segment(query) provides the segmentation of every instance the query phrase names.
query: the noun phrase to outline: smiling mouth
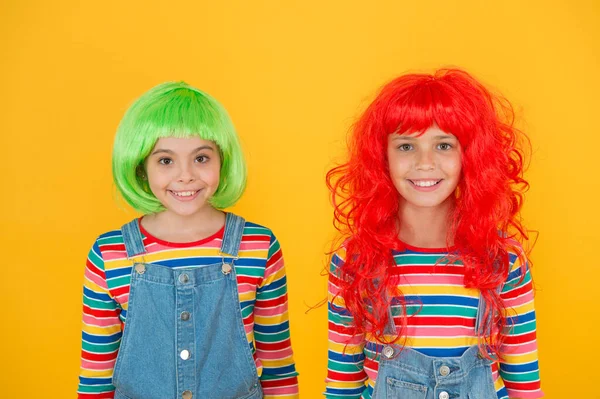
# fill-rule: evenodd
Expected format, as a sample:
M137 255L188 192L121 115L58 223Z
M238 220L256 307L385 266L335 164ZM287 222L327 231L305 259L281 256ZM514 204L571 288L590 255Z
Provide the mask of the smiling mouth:
M168 190L170 193L179 198L183 198L182 199L186 198L190 198L196 195L200 190L186 191L178 191Z
M444 179L434 180L413 180L407 179L409 182L415 186L419 187L424 188L432 187L437 185Z

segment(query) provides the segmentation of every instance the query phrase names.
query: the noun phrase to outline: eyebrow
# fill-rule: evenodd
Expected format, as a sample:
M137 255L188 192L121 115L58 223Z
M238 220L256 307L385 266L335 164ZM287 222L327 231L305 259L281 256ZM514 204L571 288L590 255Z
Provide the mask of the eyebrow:
M413 141L417 140L420 136L417 137L404 135L395 135L395 137L393 137L392 141L401 140ZM433 138L436 140L440 140L455 139L457 140L456 136L447 134L445 135L438 135Z
M196 153L203 150L209 150L214 151L213 147L209 145L205 145L198 147L192 151L192 153ZM161 153L172 154L175 152L169 149L157 149L149 155L153 155Z

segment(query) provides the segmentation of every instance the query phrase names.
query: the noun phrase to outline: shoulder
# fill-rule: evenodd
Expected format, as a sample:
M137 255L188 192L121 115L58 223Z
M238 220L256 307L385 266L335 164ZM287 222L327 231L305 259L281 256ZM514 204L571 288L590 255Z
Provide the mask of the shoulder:
M242 240L244 242L265 242L271 244L278 241L275 235L271 229L261 224L251 221L246 220L243 231Z
M527 258L527 254L522 244L518 241L513 239L508 239L506 248L509 262L508 275L506 281L508 283L516 279L521 279L522 275L523 276L529 272L529 263Z

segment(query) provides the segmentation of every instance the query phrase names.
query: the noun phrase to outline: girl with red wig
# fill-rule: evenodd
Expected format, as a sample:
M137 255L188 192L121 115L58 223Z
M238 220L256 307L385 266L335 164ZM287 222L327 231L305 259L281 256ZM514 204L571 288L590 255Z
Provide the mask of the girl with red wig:
M326 398L413 398L430 399L469 398L473 399L536 398L544 396L540 388L532 282L525 251L520 243L528 238L519 214L527 184L523 177L525 136L513 126L514 112L509 102L490 91L466 72L455 69L441 69L432 74L410 74L402 76L385 85L354 126L349 145L349 160L328 172L327 179L335 209L335 224L345 239L332 256L329 277L329 339Z

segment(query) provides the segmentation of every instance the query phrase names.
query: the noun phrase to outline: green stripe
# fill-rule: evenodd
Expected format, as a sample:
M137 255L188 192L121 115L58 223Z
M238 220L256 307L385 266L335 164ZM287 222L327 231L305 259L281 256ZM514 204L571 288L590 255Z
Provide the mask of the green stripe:
M235 270L238 275L256 277L263 277L264 275L265 268L263 267L257 266L259 267L237 266L236 264Z
M105 344L91 344L82 340L82 349L89 352L98 353L106 353L115 351L119 349L120 344L121 340L119 340L115 343Z
M84 296L83 299L83 303L88 306L95 309L104 309L113 310L115 309L115 305L114 301L106 302L101 301L89 298Z
M506 373L500 370L500 374L504 381L523 382L527 382L539 380L539 371L534 371L523 373Z
M124 243L123 238L120 234L119 236L115 236L100 238L97 241L99 245L118 244L122 244Z
M263 342L275 342L282 341L288 339L289 339L289 330L288 330L286 331L285 331L273 334L265 334L254 331L255 338L257 340Z
M269 229L262 227L253 227L245 226L244 228L243 235L271 235Z
M115 390L114 386L110 384L98 385L83 385L79 384L78 392L83 393L94 393L111 392Z
M261 300L278 298L279 297L285 295L287 291L287 285L283 285L283 286L276 289L272 291L263 291L257 292L257 298L260 298Z
M537 321L533 320L532 321L521 325L517 325L511 328L509 334L513 335L517 335L531 332L536 330L536 322Z

